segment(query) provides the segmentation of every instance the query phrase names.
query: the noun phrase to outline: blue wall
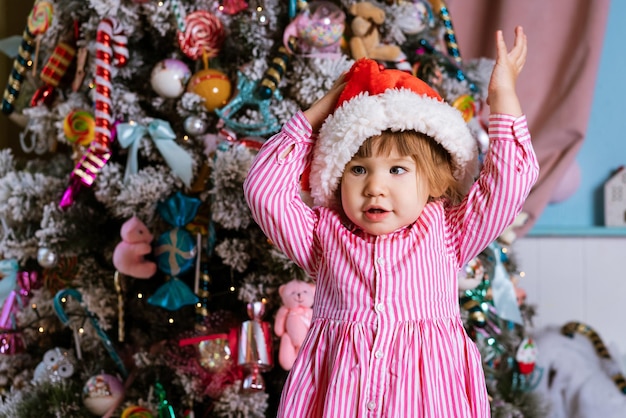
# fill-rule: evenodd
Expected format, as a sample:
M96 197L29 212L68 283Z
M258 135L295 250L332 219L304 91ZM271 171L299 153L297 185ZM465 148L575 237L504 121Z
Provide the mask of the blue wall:
M603 200L602 185L616 168L626 164L626 0L611 0L608 21L593 101L591 114L586 139L577 157L577 161L581 170L581 183L575 194L565 201L547 206L531 232L550 228L577 229L603 226Z

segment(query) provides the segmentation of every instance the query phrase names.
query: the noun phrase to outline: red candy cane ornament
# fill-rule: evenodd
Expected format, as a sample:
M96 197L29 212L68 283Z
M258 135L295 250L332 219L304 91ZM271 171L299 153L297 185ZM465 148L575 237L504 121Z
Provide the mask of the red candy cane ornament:
M121 31L117 21L113 18L109 17L102 20L98 26L96 40L96 50L95 61L96 65L95 86L95 119L96 127L95 142L104 148L108 148L111 141L111 132L113 120L111 96L112 85L111 84L111 69L113 64L119 67L126 65L128 59L127 38Z
M128 60L127 38L121 30L116 19L110 17L102 19L97 28L95 62L96 66L95 85L95 138L73 171L70 177L70 183L61 200L60 207L65 208L72 204L75 196L81 186L91 187L97 175L111 157L110 146L112 141L113 117L111 95L112 88L111 79L111 70L113 65L120 67L126 64Z

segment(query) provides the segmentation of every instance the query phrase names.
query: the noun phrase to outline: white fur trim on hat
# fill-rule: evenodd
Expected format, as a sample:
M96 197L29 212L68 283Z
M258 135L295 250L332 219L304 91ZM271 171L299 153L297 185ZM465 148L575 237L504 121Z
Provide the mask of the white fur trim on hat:
M329 206L333 201L334 195L346 165L352 158L366 139L378 135L387 130L398 131L412 130L426 134L442 145L452 156L456 168L453 175L461 184L464 193L468 192L478 168L477 144L460 112L448 104L429 97L419 95L408 89L387 89L383 94L373 95L362 93L345 102L328 117L321 128L314 150L310 176L311 195L316 206Z

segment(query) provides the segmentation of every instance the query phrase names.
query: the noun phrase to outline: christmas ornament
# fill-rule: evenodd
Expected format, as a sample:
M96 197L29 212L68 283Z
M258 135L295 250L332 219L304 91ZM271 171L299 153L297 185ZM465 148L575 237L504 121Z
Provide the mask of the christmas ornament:
M64 119L63 124L63 128L66 139L71 144L76 144L82 146L87 146L95 139L95 119L92 113L84 110L72 110Z
M43 0L35 3L28 17L27 24L29 31L36 36L45 33L50 26L53 18L53 7L50 2Z
M151 85L155 92L160 96L168 99L180 97L184 93L186 86L190 79L191 75L191 71L187 65L182 61L177 59L168 58L157 63L151 73Z
M153 237L145 224L137 217L133 216L123 223L120 232L122 241L117 244L114 250L112 261L117 270L121 273L136 278L147 279L153 276L156 272L157 268L156 263L145 258L145 256L152 254L152 248L151 244Z
M190 116L185 119L183 126L185 130L189 135L196 136L204 134L208 128L208 122L204 119L200 117L196 116Z
M111 157L111 153L108 147L104 147L92 140L92 142L87 150L83 155L71 174L69 184L63 195L59 204L60 208L64 209L73 204L75 198L81 187L91 186L95 180L97 175Z
M54 97L54 89L58 86L60 82L74 58L76 54L75 48L71 45L65 42L60 42L55 48L53 52L44 66L40 74L40 78L44 85L37 90L33 96L30 103L33 107L43 104L50 105Z
M29 30L27 26L23 33L21 43L18 50L18 53L13 63L8 82L3 95L2 109L3 113L10 115L14 110L14 104L20 93L22 84L24 80L27 71L32 64L31 56L35 48L35 36Z
M201 204L200 199L186 196L178 192L163 202L159 203L157 210L163 219L175 228L163 233L157 240L154 251L158 268L170 277L148 300L150 304L170 310L176 310L186 305L190 305L198 303L198 298L178 276L187 272L193 267L198 251L195 240L184 226L194 219Z
M469 261L459 272L458 275L458 287L460 291L464 291L473 289L480 285L483 279L484 275L484 268L482 263L480 259L477 257Z
M262 98L257 94L259 82L251 80L242 72L238 72L237 94L227 105L220 109L216 109L215 112L227 127L241 134L259 136L266 135L280 130L280 125L275 117L270 114L269 108L271 100ZM235 118L239 111L247 106L256 107L260 111L263 121L254 123L246 123L238 122ZM281 97L279 91L274 89L274 97L279 100Z
M113 118L111 96L111 75L112 65L123 66L127 63L128 58L127 39L123 33L116 19L110 17L102 19L98 25L96 36L96 53L95 62L96 66L95 89L95 137L92 143L70 175L69 185L62 197L60 207L65 208L71 205L80 188L84 186L89 187L93 184L97 175L111 157L110 147L112 140Z
M265 383L261 373L270 370L273 365L272 346L272 337L269 323L261 320L265 312L265 302L254 302L247 305L247 310L250 320L244 321L241 325L239 334L238 351L238 365L244 368L246 375L242 382L242 389L246 390L261 391L265 390Z
M121 415L121 418L155 418L154 414L148 409L140 406L133 405L128 407L124 409Z
M14 111L14 103L19 95L26 73L33 63L32 56L35 49L35 41L37 36L41 35L47 31L53 19L53 8L51 3L47 1L42 0L36 2L28 17L26 26L23 32L22 39L18 50L18 54L14 61L8 82L4 92L2 107L3 112L8 115Z
M286 28L283 34L283 41L284 45L292 54L296 52L292 49L289 41L292 37L298 40L297 53L301 55L321 58L322 57L332 58L337 56L340 52L340 45L345 27L345 14L341 8L333 3L326 1L315 1L305 4L304 8Z
M117 377L107 374L99 374L89 378L83 388L82 399L85 406L91 413L98 416L102 416L121 402L124 396L124 387L122 383Z
M279 293L282 303L275 316L274 325L274 332L280 338L279 355L279 363L283 369L290 370L304 341L311 324L313 312L313 304L316 287L314 284L295 279L293 279L279 287Z
M248 4L243 0L222 0L220 5L217 9L221 12L229 15L233 15L245 10L248 8Z
M431 0L433 8L443 23L445 30L444 38L448 53L454 59L458 66L462 66L462 58L458 46L454 29L452 23L448 8L443 0Z
M44 247L40 247L37 252L37 260L40 266L44 268L51 268L55 266L58 260L57 255L54 251L48 248Z
M470 94L466 94L460 96L452 102L452 106L458 109L461 113L465 121L468 122L475 116L476 111L474 98Z
M258 89L256 93L260 99L266 100L270 99L277 90L279 84L283 76L287 69L288 64L293 54L290 51L294 50L295 39L291 38L286 42L287 46L283 45L279 47L277 52L268 65L268 67L259 83Z
M261 80L257 81L251 81L242 73L238 71L237 95L222 109L216 110L216 114L220 117L227 127L239 133L255 136L261 136L270 134L279 130L280 126L275 117L270 114L269 108L272 97L278 100L282 99L278 87L293 53L289 52L295 48L295 38L291 37L288 42L289 48L282 45L278 48L277 54L271 60ZM237 113L246 106L257 107L262 117L262 122L252 123L241 123L234 119Z
M207 110L211 112L226 105L231 95L232 86L229 79L222 71L206 67L193 75L188 85L188 91L195 93L205 99L204 105Z
M416 76L435 88L440 88L444 80L444 75L462 82L466 80L471 93L478 93L478 88L472 80L468 79L465 73L461 68L453 59L439 51L425 39L420 39L419 46L415 51L415 55L412 60L414 62L412 71Z
M511 321L518 324L523 325L523 321L521 315L514 286L504 264L507 258L502 246L496 242L492 242L485 251L490 254L489 257L493 264L493 269L488 273L491 281L491 288L493 296L493 304L498 314L498 316L505 320Z
M111 76L112 64L120 67L125 65L128 58L127 39L118 23L116 19L110 17L102 19L98 25L96 39L96 53L95 62L96 66L95 91L95 106L96 136L95 141L103 148L109 148L111 140L111 133L113 118L111 96Z
M75 368L74 360L68 351L57 347L49 350L45 353L42 361L35 368L33 381L37 383L49 382L54 383L60 383L69 378L74 374Z
M19 266L16 260L12 259L0 260L0 281L2 310L0 314L0 329L9 330L15 329L15 313L22 309L32 296L32 291L40 288L42 284L40 280L37 271L19 271ZM11 349L11 347L5 346L4 343L9 343L17 336L16 332L3 337L3 344L0 349L0 353L10 354L6 351Z
M225 32L222 21L218 17L207 11L203 10L198 10L185 16L183 28L178 33L178 40L181 50L189 57L193 59L198 59L204 56L211 58L217 56L225 38Z
M231 346L231 342L228 334L214 334L210 335L188 338L179 341L179 346L195 345L198 353L198 362L202 367L211 372L217 373L228 368L233 364L233 360Z
M537 358L537 347L532 338L527 337L522 340L516 352L515 359L518 364L518 369L521 374L527 375L533 372Z
M17 287L17 276L19 268L17 260L13 259L4 259L0 261L0 306L4 303L11 292L15 291Z
M470 294L464 294L460 299L460 303L461 307L469 312L469 319L471 324L476 327L481 328L485 327L487 323L487 317L485 312L482 307L480 302L476 299L472 298Z
M138 152L140 141L147 134L161 154L167 164L177 177L183 182L186 187L190 186L192 174L193 159L187 151L175 142L176 138L176 134L168 122L160 119L154 119L146 126L134 122L128 123L121 123L117 125L117 138L121 147L129 149L124 179L125 182L138 171Z
M19 267L17 260L14 259L0 260L0 282L2 302L2 309L0 313L0 328L6 331L0 335L0 354L14 354L21 351L23 348L22 340L16 332L12 332L16 327L15 315L16 311L20 309L23 302L20 298L20 295L29 296L29 292L24 293L21 291L17 292L18 286L18 276L22 275L18 273Z
M155 394L158 399L158 418L176 418L175 412L172 406L168 401L166 392L164 388L160 382L156 382L155 387Z
M123 377L127 377L127 370L115 349L111 340L101 327L95 314L84 307L84 310L92 325L108 353L115 363ZM67 327L69 324L69 318L65 310L65 303L68 297L72 297L79 303L82 305L82 295L77 289L64 289L56 293L54 300L54 309L61 322Z

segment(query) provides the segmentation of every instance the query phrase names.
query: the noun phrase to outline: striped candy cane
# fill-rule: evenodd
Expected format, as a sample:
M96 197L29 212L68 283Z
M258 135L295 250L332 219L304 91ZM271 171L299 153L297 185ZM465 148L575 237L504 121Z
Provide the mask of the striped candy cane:
M95 96L95 134L94 139L80 161L72 171L68 187L64 193L59 206L64 209L71 205L80 188L84 186L91 187L97 175L111 157L110 147L112 136L113 117L111 95L112 86L111 81L111 71L112 65L119 66L125 65L128 60L127 38L121 31L117 21L110 17L102 20L98 25L96 39L96 54L95 58L96 68L95 83L96 87Z
M126 64L128 59L127 38L121 31L116 19L109 17L102 20L98 26L96 40L96 54L95 58L96 70L95 83L96 87L95 98L95 143L107 149L111 141L111 131L113 120L111 96L112 85L111 84L111 71L112 65L120 67Z

